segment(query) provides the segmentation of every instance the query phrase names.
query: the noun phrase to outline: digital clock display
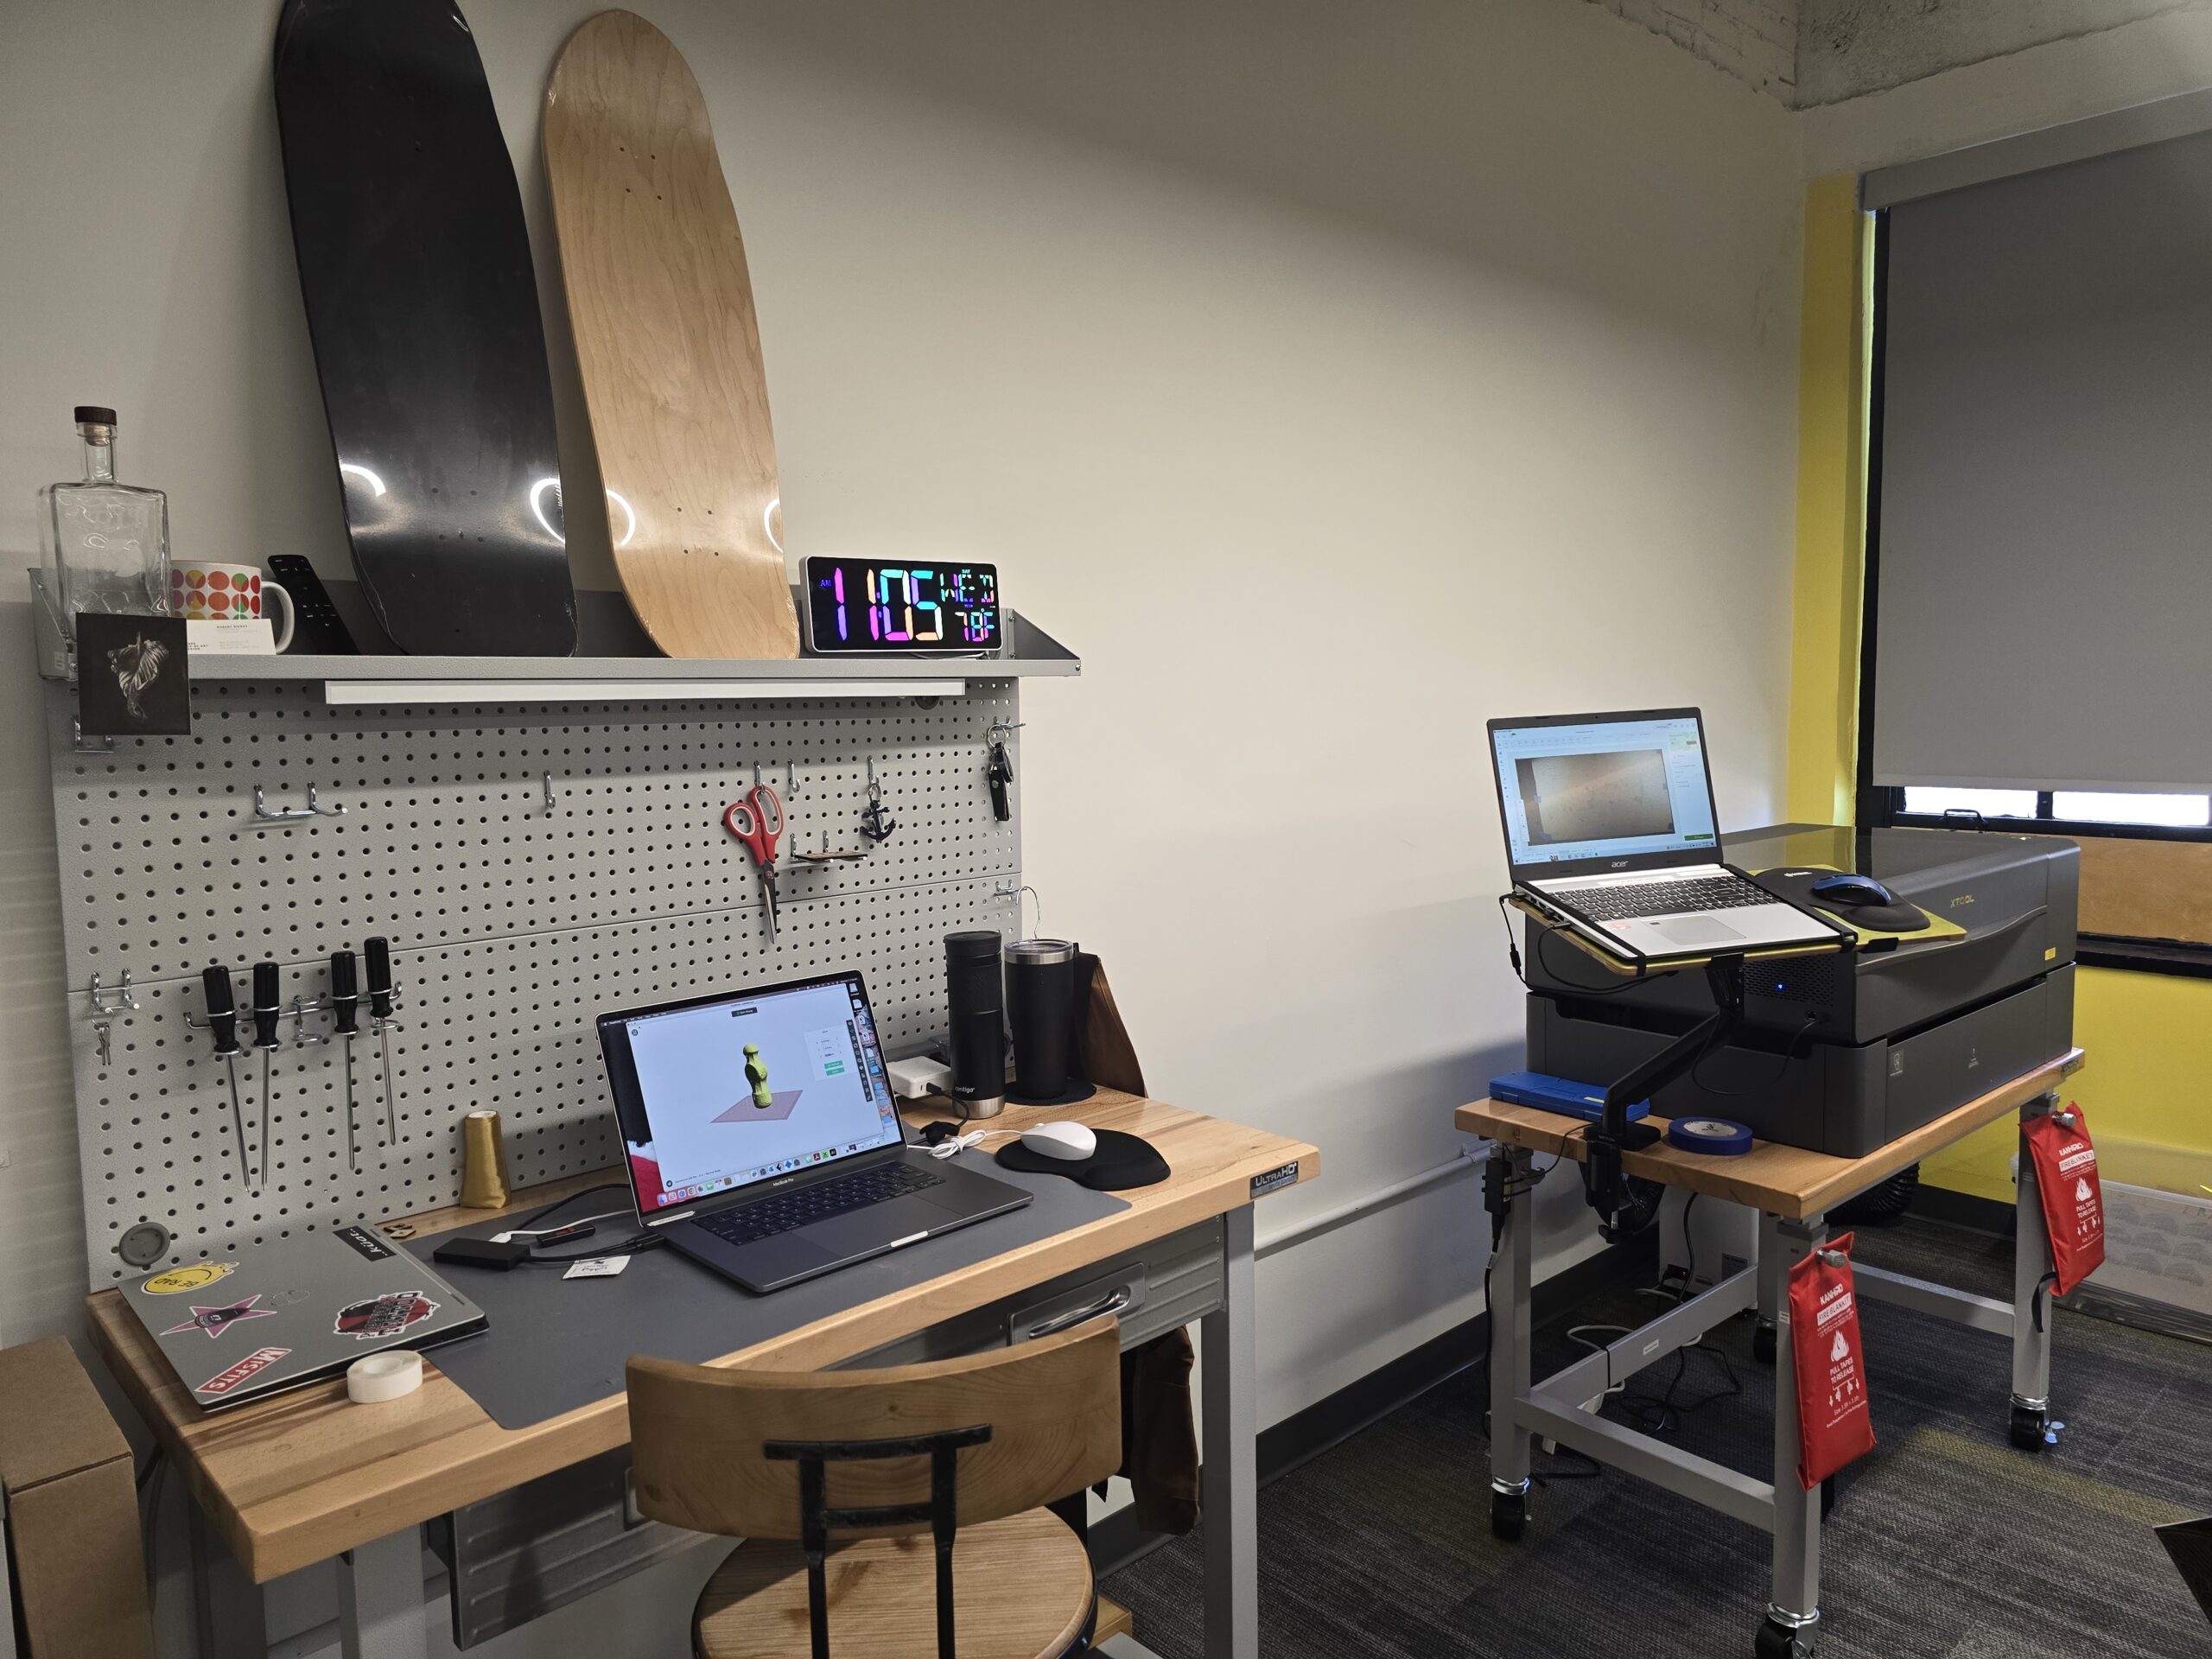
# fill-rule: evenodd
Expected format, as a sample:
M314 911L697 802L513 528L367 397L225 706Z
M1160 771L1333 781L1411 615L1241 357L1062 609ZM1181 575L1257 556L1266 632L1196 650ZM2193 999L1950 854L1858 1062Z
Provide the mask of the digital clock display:
M1001 643L1001 614L995 567L988 564L899 565L869 560L810 557L804 562L810 650L821 654L997 652Z

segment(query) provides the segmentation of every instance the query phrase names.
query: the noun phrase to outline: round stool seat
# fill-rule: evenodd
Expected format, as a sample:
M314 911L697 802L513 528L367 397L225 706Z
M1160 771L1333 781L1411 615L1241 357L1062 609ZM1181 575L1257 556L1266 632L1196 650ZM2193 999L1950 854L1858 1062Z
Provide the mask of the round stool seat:
M958 1659L1048 1659L1065 1652L1079 1636L1092 1606L1095 1587L1086 1549L1071 1529L1047 1510L1039 1509L958 1529L953 1552L955 1617ZM934 1545L927 1531L917 1535L834 1543L825 1560L829 1641L832 1659L938 1659ZM804 1659L811 1652L805 1558L797 1543L753 1540L741 1544L720 1566L702 1592L695 1611L695 1650L701 1659Z

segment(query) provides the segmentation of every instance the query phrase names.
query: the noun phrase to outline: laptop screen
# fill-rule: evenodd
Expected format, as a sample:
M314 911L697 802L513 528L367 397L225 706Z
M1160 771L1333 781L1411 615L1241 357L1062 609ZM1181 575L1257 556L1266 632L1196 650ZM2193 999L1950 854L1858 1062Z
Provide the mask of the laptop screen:
M1547 865L1582 865L1602 869L1620 860L1662 863L1669 855L1718 858L1719 842L1699 717L1693 709L1615 716L1578 716L1567 721L1492 721L1490 728L1511 864L1515 871Z
M812 1166L904 1142L902 1127L887 1080L870 1009L858 974L847 975L601 1017L600 1024L640 1216Z

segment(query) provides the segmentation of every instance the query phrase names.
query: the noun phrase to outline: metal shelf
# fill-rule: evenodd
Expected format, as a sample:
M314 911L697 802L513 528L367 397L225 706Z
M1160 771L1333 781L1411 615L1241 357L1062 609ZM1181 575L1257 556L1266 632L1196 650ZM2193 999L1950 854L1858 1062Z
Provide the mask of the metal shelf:
M343 655L193 655L188 664L194 683L322 682L332 703L432 703L961 695L969 682L1079 674L1081 659L1027 618L1009 611L1007 647L993 657L676 660L652 652L620 594L579 591L580 647L591 653L568 658L429 657L389 652ZM74 680L74 658L41 569L29 570L38 671L48 679ZM332 582L326 585L356 639L378 634L354 583Z

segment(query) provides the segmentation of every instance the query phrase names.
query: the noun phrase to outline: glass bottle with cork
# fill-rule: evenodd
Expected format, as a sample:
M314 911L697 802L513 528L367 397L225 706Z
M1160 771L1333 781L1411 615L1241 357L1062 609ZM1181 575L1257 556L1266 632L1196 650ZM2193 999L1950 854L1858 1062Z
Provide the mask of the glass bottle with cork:
M164 615L168 611L168 566L166 494L159 490L125 485L117 480L114 454L117 413L106 407L79 406L73 412L83 444L83 478L76 482L56 482L41 492L46 509L43 518L60 610L73 636L75 615L86 612Z

